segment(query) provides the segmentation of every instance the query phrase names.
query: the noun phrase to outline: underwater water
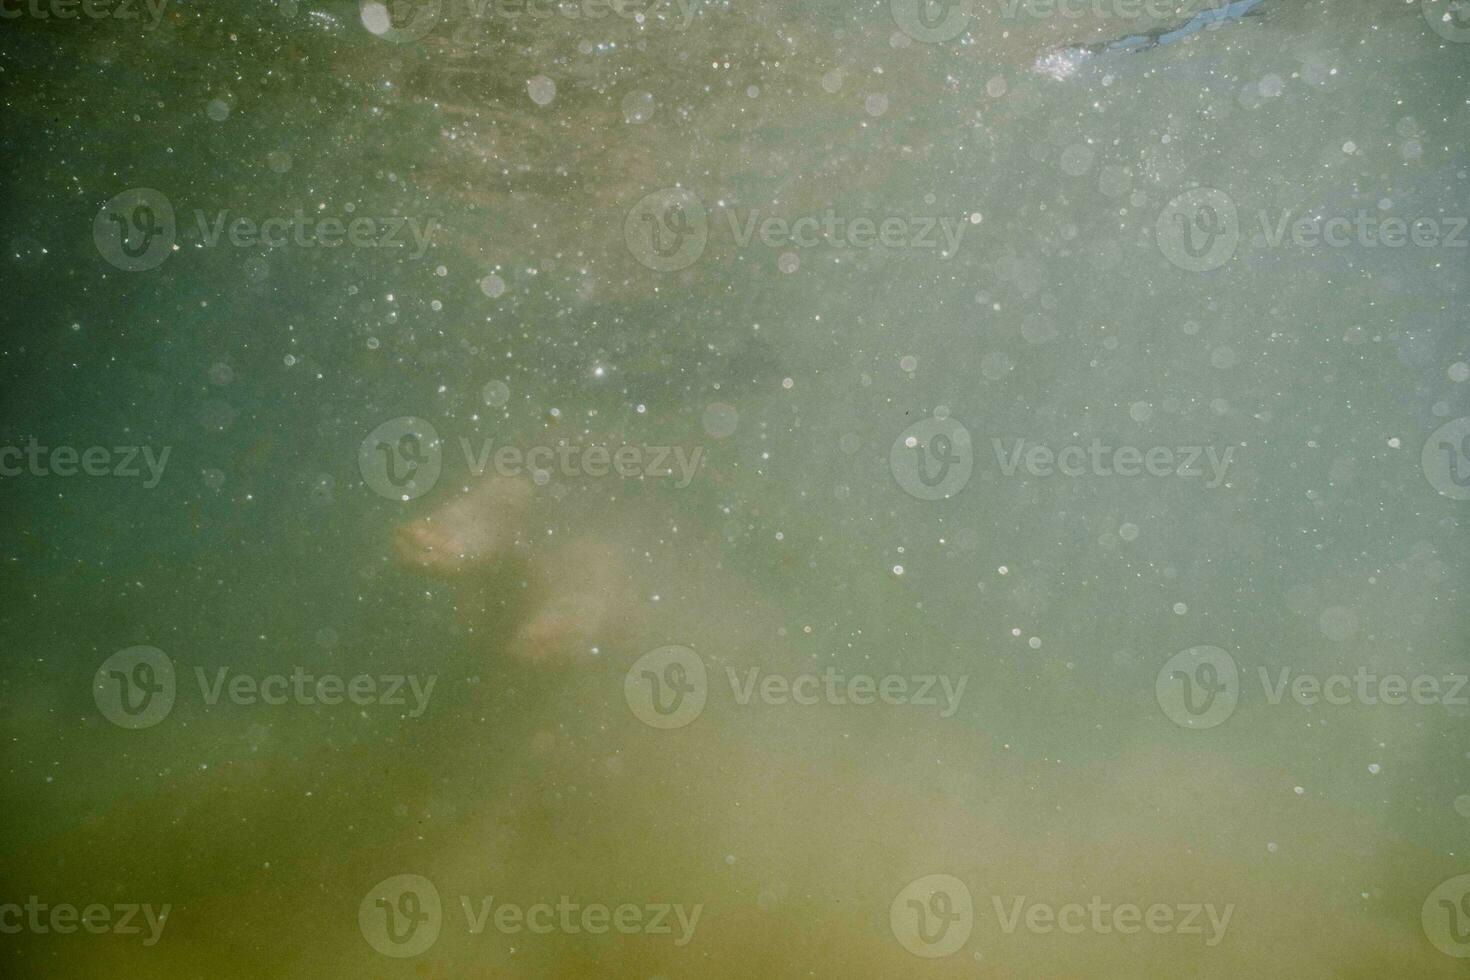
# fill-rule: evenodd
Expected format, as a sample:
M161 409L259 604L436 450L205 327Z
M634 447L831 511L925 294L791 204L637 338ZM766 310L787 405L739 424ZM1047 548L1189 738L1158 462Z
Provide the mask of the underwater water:
M1470 8L1461 0L997 0L993 3L649 0L0 0L5 328L0 345L0 608L1 972L12 977L874 978L1457 977L1470 970L1470 610L1466 526L1470 509Z

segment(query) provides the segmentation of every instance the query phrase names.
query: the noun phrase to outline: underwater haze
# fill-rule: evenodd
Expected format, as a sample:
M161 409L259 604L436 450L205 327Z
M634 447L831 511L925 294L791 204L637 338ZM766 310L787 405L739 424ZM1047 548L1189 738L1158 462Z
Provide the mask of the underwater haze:
M1463 978L1470 956L1470 3L1436 0L0 0L5 302L0 310L0 800L0 974L21 978L1014 978Z

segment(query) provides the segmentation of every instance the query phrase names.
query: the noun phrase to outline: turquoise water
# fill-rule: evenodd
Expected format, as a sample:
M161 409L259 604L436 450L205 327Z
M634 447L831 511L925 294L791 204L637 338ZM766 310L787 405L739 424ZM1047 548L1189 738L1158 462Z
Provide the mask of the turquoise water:
M507 4L169 3L141 19L57 16L27 0L4 25L7 288L0 424L7 657L0 678L7 822L0 944L12 976L1005 977L1461 976L1470 948L1470 744L1466 743L1467 269L1467 20L1454 4L1328 4L1279 0L1135 54L1106 45L1188 24L1209 5L718 5L523 9Z

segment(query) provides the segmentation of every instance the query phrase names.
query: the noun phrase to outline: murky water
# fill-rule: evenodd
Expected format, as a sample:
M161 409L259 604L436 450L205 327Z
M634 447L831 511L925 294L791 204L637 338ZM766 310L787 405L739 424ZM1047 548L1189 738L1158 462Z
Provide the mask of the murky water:
M1466 340L1470 11L1456 2L925 4L326 2L196 3L0 3L8 180L1 434L6 656L0 686L7 824L0 931L6 975L32 977L1451 977L1470 958L1470 761L1465 526L1470 489L1470 346Z

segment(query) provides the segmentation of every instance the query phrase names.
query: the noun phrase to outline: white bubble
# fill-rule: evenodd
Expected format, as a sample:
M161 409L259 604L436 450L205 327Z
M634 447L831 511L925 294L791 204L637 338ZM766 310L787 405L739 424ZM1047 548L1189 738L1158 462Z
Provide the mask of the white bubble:
M1148 420L1153 414L1153 408L1150 403L1143 401L1139 401L1132 404L1129 409L1130 417L1137 422L1143 422Z
M1172 608L1174 613L1178 615L1184 615L1187 613L1188 609L1187 605L1182 602L1176 602Z
M842 74L838 71L834 70L824 74L821 80L821 86L828 94L834 94L841 89L843 82Z
M911 373L917 369L918 363L918 359L913 355L905 355L900 360L900 366L903 371Z
M1040 638L1035 636L1033 636L1028 639L1028 646L1032 649L1038 649L1042 646L1042 642Z
M1002 96L1006 93L1008 86L1006 79L1001 76L995 76L987 81L985 88L987 95L993 98L998 98Z
M986 379L994 381L1003 377L1013 369L1013 364L1010 358L1006 353L996 351L988 353L982 357L980 368L982 374Z
M544 75L537 75L527 81L527 90L532 101L541 106L546 106L554 100L556 93L556 86L553 80Z
M1063 150L1060 160L1060 167L1066 173L1072 176L1081 176L1085 174L1091 169L1094 157L1094 153L1091 148L1083 144L1073 144Z
M1372 763L1367 766L1369 773L1375 775L1381 772L1381 766L1376 763Z
M506 284L500 276L491 272L480 280L479 287L483 294L490 298L498 298L506 292Z
M622 101L622 109L625 122L631 124L640 124L645 122L653 116L656 108L654 96L650 92L642 90L636 90L625 95Z
M784 273L789 274L796 272L800 266L800 259L797 253L788 251L781 254L778 259L777 264L779 270Z
M229 117L231 110L230 105L225 101L220 99L210 100L206 108L206 111L209 118L214 121L219 122L225 121Z
M1102 168L1099 174L1098 181L1099 191L1107 197L1114 198L1122 196L1131 187L1132 175L1126 168L1110 165Z
M892 569L893 574L897 576L902 576L904 573L904 567L901 565L894 565Z
M1470 365L1465 362L1456 362L1448 368L1448 376L1454 383L1462 383L1470 379Z
M391 14L385 4L374 1L362 4L360 11L360 17L363 24L368 31L377 36L385 36L392 28Z
M492 380L484 385L482 391L482 398L486 405L494 407L500 407L506 405L511 394L509 386L505 382L498 380Z
M868 96L865 102L865 109L868 114L875 117L881 116L886 113L889 107L889 101L886 95L879 93Z
M738 411L731 405L719 401L708 405L704 412L702 422L704 430L711 438L724 439L734 434L738 427L739 420Z
M1125 523L1120 526L1118 533L1119 537L1125 541L1133 541L1138 538L1140 531L1139 527L1132 523Z

